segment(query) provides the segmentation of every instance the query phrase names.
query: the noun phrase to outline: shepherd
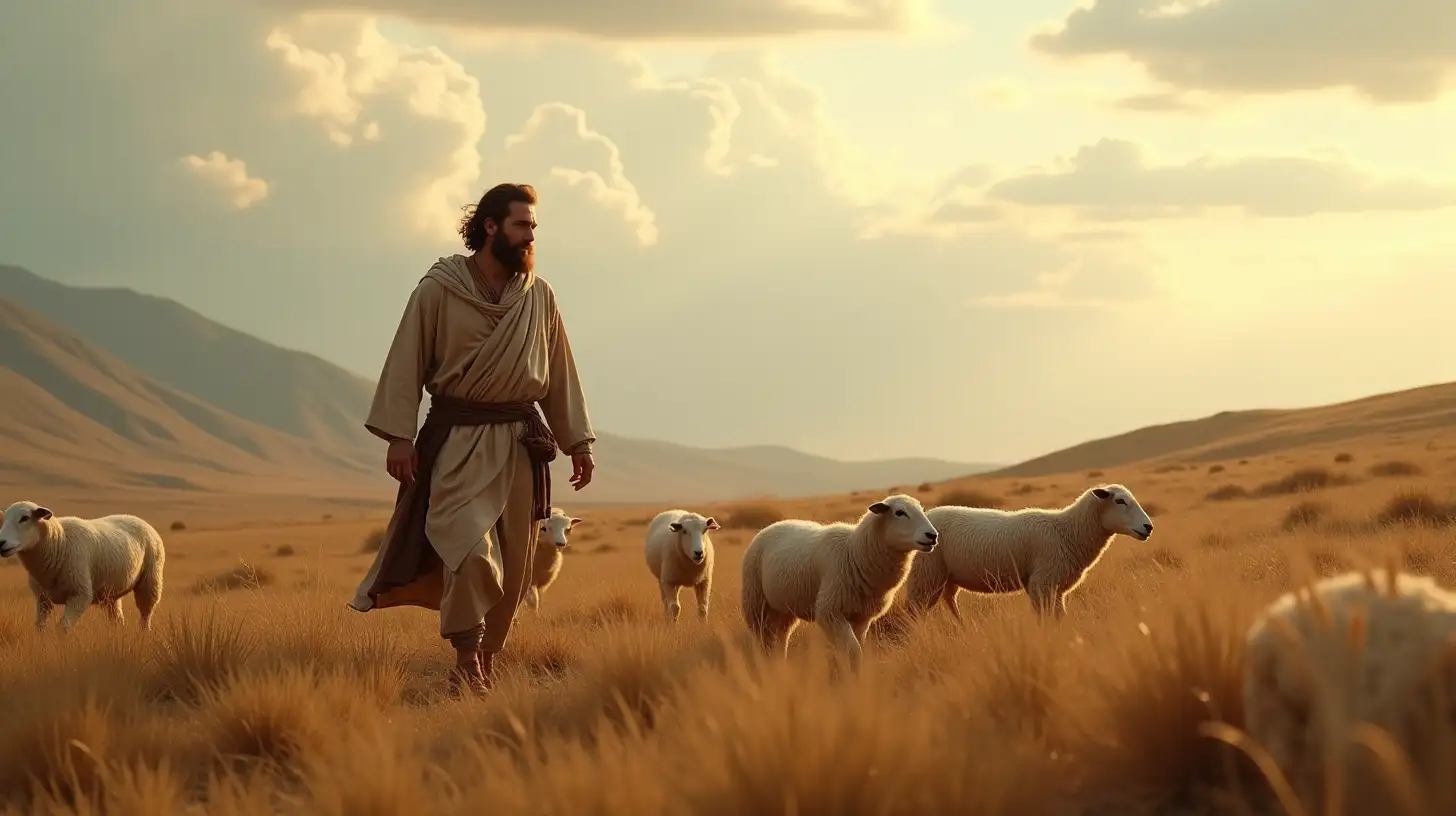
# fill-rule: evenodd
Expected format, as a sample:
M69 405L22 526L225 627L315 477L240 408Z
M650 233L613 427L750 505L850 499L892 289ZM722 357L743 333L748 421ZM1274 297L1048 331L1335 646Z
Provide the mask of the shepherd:
M477 204L467 209L458 231L470 254L440 257L413 289L383 365L365 427L388 444L385 470L399 482L395 507L378 554L349 605L359 612L410 605L439 611L441 636L453 645L457 657L449 678L448 692L484 694L493 686L493 659L505 644L517 608L528 588L538 522L549 515L552 500L549 465L559 450L573 457L572 487L579 491L592 481L594 436L574 358L553 290L534 270L537 192L529 185L504 183L487 190ZM432 397L423 425L418 422L423 388Z

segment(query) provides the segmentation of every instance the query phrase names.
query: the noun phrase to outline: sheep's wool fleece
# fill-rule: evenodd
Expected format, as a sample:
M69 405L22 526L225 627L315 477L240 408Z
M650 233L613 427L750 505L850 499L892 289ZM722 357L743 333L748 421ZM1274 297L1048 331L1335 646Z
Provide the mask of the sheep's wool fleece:
M411 294L381 372L365 428L382 439L417 437L422 386L429 393L488 403L538 402L550 428L565 453L588 449L594 437L574 359L552 289L532 272L512 278L497 302L486 298L477 284L465 256L457 254L436 262ZM513 488L516 457L527 455L520 443L522 422L451 427L431 474L417 474L431 480L426 534L447 569L454 572L483 536L489 537ZM428 575L409 585L370 596L386 553L382 546L349 606L359 611L405 605L438 609L444 575ZM491 540L492 559L498 561L497 544Z

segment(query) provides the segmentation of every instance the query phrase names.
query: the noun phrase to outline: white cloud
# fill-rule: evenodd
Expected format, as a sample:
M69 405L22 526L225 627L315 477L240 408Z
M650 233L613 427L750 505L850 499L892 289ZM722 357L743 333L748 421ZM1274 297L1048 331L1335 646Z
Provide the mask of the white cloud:
M1033 49L1062 59L1116 54L1141 65L1151 77L1171 88L1234 94L1266 94L1346 88L1378 104L1431 102L1448 89L1456 57L1451 31L1456 31L1456 4L1445 0L1213 0L1171 3L1165 0L1096 0L1069 13L1060 23L1031 37ZM1170 103L1168 96L1144 101Z
M230 157L221 151L212 150L205 157L190 153L179 161L195 177L204 183L225 193L231 205L238 210L248 209L266 199L269 193L269 182L250 176L244 160Z
M461 203L474 197L482 170L478 144L485 133L487 117L481 98L480 82L458 62L435 47L413 47L383 37L375 21L368 18L359 27L358 41L351 56L300 47L291 34L280 28L269 32L266 44L306 79L297 99L297 112L321 121L330 139L343 148L352 145L357 135L370 142L385 138L377 119L364 120L366 102L390 91L402 95L415 116L444 123L457 132L458 139L433 178L420 184L407 203L412 225L424 235L447 236L453 232Z
M518 131L506 137L503 145L508 161L512 150L531 143L550 157L568 154L574 147L590 146L603 156L593 163L606 165L605 173L552 163L549 175L573 187L582 186L591 198L608 209L618 212L633 229L640 244L648 247L658 242L656 215L642 201L637 189L627 177L618 147L612 140L588 126L586 111L564 103L555 102L539 105Z
M1103 220L1193 217L1212 210L1233 209L1257 217L1300 217L1324 213L1428 210L1456 206L1456 183L1376 178L1340 160L1284 156L1199 157L1180 163L1149 163L1140 145L1121 139L1103 139L1083 147L1053 169L1041 169L998 180L985 189L986 198L1030 206L1074 207L1082 216Z

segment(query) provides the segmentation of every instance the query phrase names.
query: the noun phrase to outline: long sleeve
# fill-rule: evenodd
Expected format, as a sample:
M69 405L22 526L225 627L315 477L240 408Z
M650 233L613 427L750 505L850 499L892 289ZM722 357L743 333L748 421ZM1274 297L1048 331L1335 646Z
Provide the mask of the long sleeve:
M407 303L381 370L371 407L365 423L366 430L385 440L402 439L413 440L418 430L418 418L423 389L433 363L441 293L441 285L427 277L417 285Z
M581 452L589 452L595 440L579 375L566 331L560 314L553 306L551 325L550 356L546 396L540 402L546 422L557 439L560 450L568 455Z

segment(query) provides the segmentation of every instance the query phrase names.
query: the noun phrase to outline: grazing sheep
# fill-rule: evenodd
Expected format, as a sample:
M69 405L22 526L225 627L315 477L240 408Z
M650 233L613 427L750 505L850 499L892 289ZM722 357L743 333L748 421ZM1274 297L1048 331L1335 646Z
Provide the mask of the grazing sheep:
M1386 751L1354 745L1356 722L1382 729L1429 791L1449 782L1453 730L1456 726L1456 710L1449 705L1456 682L1456 654L1450 645L1456 634L1456 594L1439 586L1432 578L1379 569L1344 573L1285 594L1270 603L1249 628L1244 644L1242 688L1245 732L1267 753L1313 813L1337 808L1320 802L1328 773L1336 774L1345 788L1345 813L1395 812L1379 761ZM1450 801L1430 803L1432 812L1450 812ZM1355 802L1350 798L1369 795L1385 798L1383 802Z
M665 614L669 622L676 622L680 614L679 594L682 587L692 586L697 600L698 617L704 621L708 615L713 571L714 551L709 531L721 529L715 518L680 509L668 509L655 516L648 526L644 547L647 566L658 581Z
M71 516L54 517L52 511L29 500L11 504L4 512L0 533L0 558L18 555L27 572L36 607L35 629L44 630L55 604L64 605L60 626L69 632L90 605L102 606L110 620L118 624L125 622L120 599L133 592L143 629L149 630L151 616L162 595L165 550L161 536L149 523L133 515L117 514L89 520Z
M557 578L564 560L563 553L569 546L568 532L582 523L582 519L568 516L558 508L552 507L550 516L538 523L538 536L526 600L529 607L534 611L539 611L540 596Z
M767 652L779 647L786 658L790 637L801 620L817 624L837 647L847 654L853 670L859 672L863 642L870 624L888 610L909 571L911 560L935 550L938 532L915 497L898 493L871 504L855 524L840 522L829 524L797 519L774 522L756 533L742 558L741 608L747 626Z
M955 595L960 590L988 594L1026 591L1038 616L1051 612L1059 619L1065 614L1065 599L1082 581L1117 533L1146 541L1154 531L1151 520L1128 488L1116 483L1086 489L1073 503L1059 509L1028 508L1011 511L946 505L927 510L927 516L944 537L936 553L916 559L906 584L905 597L908 610L915 614L925 613L940 599L957 619L961 618Z

